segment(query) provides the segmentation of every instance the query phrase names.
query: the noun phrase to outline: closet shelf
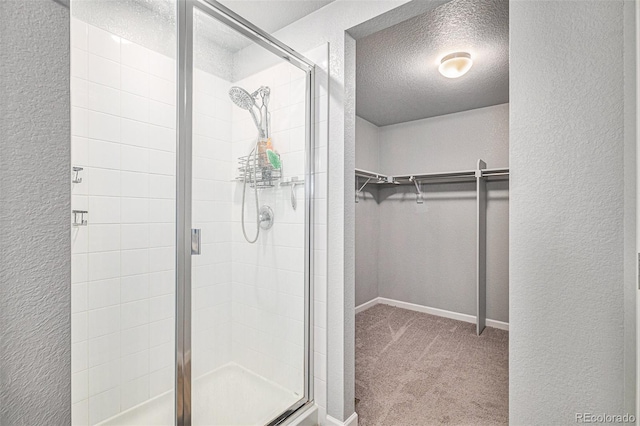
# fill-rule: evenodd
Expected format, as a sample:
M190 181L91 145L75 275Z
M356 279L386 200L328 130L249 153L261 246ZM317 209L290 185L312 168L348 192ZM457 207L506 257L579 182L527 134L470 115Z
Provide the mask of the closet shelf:
M356 177L360 177L368 179L375 179L377 184L378 183L388 183L387 181L389 177L379 173L374 172L356 168L355 173Z
M428 173L422 173L399 175L392 176L356 168L354 176L374 180L378 184L405 184L414 185L414 180L423 183L443 183L447 181L457 182L466 181L475 181L477 177L487 178L489 180L506 180L509 176L509 168L496 168L446 172Z

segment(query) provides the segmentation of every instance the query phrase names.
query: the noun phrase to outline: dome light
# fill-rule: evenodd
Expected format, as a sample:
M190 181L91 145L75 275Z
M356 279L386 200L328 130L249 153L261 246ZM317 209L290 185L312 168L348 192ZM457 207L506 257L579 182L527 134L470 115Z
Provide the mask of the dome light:
M439 66L439 72L444 76L448 78L457 78L467 73L473 64L470 53L465 52L455 52L443 57Z

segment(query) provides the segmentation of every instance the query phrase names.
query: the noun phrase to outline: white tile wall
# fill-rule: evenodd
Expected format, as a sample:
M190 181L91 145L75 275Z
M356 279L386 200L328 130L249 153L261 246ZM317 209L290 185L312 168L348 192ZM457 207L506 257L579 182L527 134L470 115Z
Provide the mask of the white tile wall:
M245 241L241 227L242 183L235 183L233 190L233 236L232 343L234 360L249 369L301 395L303 391L304 329L304 203L300 202L296 211L291 207L289 186L259 190L260 204L268 204L274 211L274 226L269 230L261 231L258 243L251 245ZM305 118L304 87L302 87L302 99L292 105L291 90L305 80L305 74L289 64L282 64L234 83L250 92L263 85L271 87L271 125L273 146L281 154L284 176L304 178ZM250 116L246 111L233 107L232 156L235 163L237 158L248 154L256 140L257 132ZM255 232L255 203L252 190L247 189L246 222L248 234L252 236ZM299 187L295 189L302 202L305 189Z
M88 227L73 228L72 289L72 316L73 424L94 424L171 389L173 385L174 238L175 196L175 77L171 70L173 61L152 51L72 18L72 165L84 167L82 184L73 184L73 209L88 209ZM157 69L151 71L149 63L157 64Z
M259 242L251 246L244 241L240 223L242 184L235 184L233 212L233 292L232 296L233 346L234 361L285 387L299 393L303 391L304 327L304 205L300 202L296 211L291 208L289 187L260 190L260 204L269 204L274 211L275 223L272 229L261 232ZM273 146L281 155L285 177L304 177L305 139L305 74L288 64L280 64L234 84L251 91L262 85L268 85L271 89L270 103ZM326 412L326 169L326 113L319 112L327 108L326 88L328 83L325 71L319 68L317 78L318 86L316 104L318 113L317 128L315 176L316 198L314 257L315 264L314 317L315 364L313 369L315 378L315 398L322 412ZM248 154L255 141L256 131L249 115L238 108L233 108L232 147L232 159ZM322 46L307 55L321 67L328 64L328 47ZM298 187L296 191L300 201L304 197L304 188ZM254 211L255 205L249 201L247 213ZM249 235L256 231L249 221Z
M192 282L193 295L192 308L193 375L197 378L231 361L231 237L231 202L232 190L231 175L232 165L229 153L231 149L230 128L231 104L228 97L230 83L209 73L196 69L194 73L193 156L193 211L192 218L194 227L202 230L202 255L193 257Z

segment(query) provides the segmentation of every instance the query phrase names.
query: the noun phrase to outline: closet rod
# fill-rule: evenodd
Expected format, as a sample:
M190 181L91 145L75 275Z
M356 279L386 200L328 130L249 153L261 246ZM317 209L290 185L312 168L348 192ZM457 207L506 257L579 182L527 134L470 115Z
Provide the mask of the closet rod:
M437 180L450 179L475 181L477 170L471 170L447 172L428 173L391 176L384 175L379 173L368 171L361 169L355 169L355 175L358 177L376 179L377 183L392 184L409 184L413 185L415 180L427 184L429 180ZM490 178L495 177L509 177L509 168L494 168L492 169L480 169L482 177Z
M431 179L465 178L476 179L476 170L468 170L466 171L442 172L432 173L416 174L392 176L394 180L416 180L425 181ZM504 176L509 174L509 169L505 168L496 168L494 169L481 169L482 177Z

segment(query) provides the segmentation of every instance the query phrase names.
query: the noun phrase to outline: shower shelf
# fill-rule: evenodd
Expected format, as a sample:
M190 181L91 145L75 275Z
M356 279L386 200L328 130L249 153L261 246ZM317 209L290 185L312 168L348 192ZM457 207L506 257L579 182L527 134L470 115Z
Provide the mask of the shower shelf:
M259 188L270 188L275 186L282 177L282 167L279 169L275 169L266 158L266 156L257 158L254 165L253 156L244 156L238 158L239 167L235 181L244 181L245 177L252 188L257 186Z
M294 177L287 178L283 178L281 182L278 184L281 186L288 186L292 185L294 186L302 184L306 183L305 182L305 180L300 178L297 176L292 176Z

